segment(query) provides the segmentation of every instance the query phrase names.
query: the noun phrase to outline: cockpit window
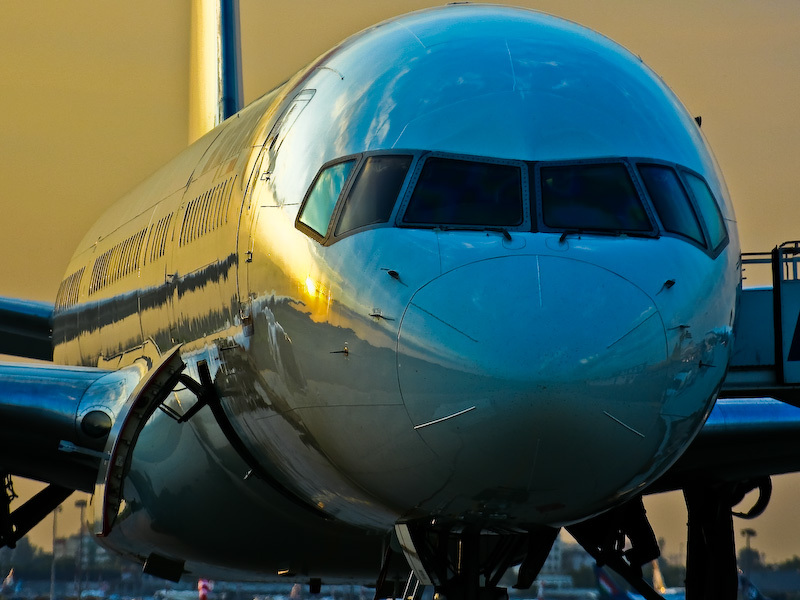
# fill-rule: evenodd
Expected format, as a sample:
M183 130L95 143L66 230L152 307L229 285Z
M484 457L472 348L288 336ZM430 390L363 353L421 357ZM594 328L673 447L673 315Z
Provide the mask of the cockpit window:
M690 201L674 169L668 166L652 164L639 164L638 169L658 215L666 231L682 235L695 241L702 245L704 240L700 224Z
M626 166L621 163L603 163L599 164L579 164L542 167L539 172L543 223L548 228L560 230L627 232L651 232L653 227Z
M366 159L346 199L334 235L339 235L360 227L388 221L414 156L402 155L374 155Z
M727 238L727 233L722 215L710 189L704 180L697 176L683 170L685 179L696 201L709 235L710 249L717 250Z
M348 160L330 166L320 172L298 217L298 221L321 236L326 236L331 217L337 201L343 189L349 175L356 161Z
M541 232L562 234L562 243L568 234L645 236L655 238L662 234L681 236L715 258L729 239L725 221L711 189L701 176L680 165L653 158L599 157L593 160L527 161L462 155L409 149L368 151L324 164L310 186L294 223L298 229L326 247L371 226L393 223L402 227L444 230L473 230L502 232L504 240L513 240L511 232Z
M521 168L513 165L463 160L439 157L429 157L424 164L402 220L406 224L503 227L521 225L524 218Z

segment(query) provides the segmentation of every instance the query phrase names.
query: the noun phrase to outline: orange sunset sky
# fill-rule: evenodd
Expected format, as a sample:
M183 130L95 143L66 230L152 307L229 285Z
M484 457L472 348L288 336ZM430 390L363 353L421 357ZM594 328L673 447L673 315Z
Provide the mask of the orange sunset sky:
M69 2L0 0L0 257L0 295L53 301L71 252L95 218L118 197L186 146L187 136L189 0L120 2L75 0ZM516 3L567 18L599 31L629 48L659 73L695 115L703 116L703 128L721 165L735 204L744 251L768 250L782 241L800 239L798 196L800 176L800 3L795 0L654 1L642 0L541 0ZM245 102L255 99L340 40L380 20L438 3L407 0L298 0L294 2L241 0ZM776 477L772 506L755 522L735 521L737 542L743 542L738 529L752 526L759 534L751 543L774 562L800 553L800 523L795 504L800 495L800 476ZM653 498L647 502L657 535L667 538L666 555L679 553L685 534L685 513L680 510L680 495ZM49 518L33 533L32 541L49 549L52 522ZM66 511L59 523L60 535L76 529L75 510Z

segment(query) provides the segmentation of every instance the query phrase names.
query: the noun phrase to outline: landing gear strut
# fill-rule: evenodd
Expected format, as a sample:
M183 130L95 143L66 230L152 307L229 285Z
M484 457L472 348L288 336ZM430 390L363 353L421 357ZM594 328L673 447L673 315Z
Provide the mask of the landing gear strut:
M642 566L660 557L660 550L652 529L648 521L641 496L608 512L587 521L568 527L569 532L597 562L598 566L607 565L620 575L640 594L648 600L662 600L661 596L642 578ZM630 548L626 550L626 537L630 544Z
M446 526L429 521L398 523L395 529L396 538L412 572L405 587L404 600L417 597L423 586L433 586L437 597L449 600L507 600L506 587L500 587L501 580L511 566L522 562L516 588L529 588L540 570L558 533L558 528L538 527L529 531L490 531L479 527L460 524ZM385 596L386 587L379 584L385 582L390 560L385 559L375 598Z
M0 547L15 548L17 542L72 494L74 490L51 484L12 512L10 508L11 502L16 498L10 474L1 474L3 488L0 492Z
M737 597L738 577L732 517L751 519L760 515L768 504L771 494L771 480L767 477L753 481L686 487L684 493L688 514L687 570L686 577L687 600L733 600ZM733 512L732 508L740 502L747 493L755 489L759 489L759 498L753 507L746 513Z
M490 530L474 525L438 522L434 519L398 523L395 527L396 551L388 550L374 598L397 597L400 585L395 585L394 592L385 585L391 579L399 584L397 560L390 568L392 556L403 554L411 571L402 596L403 600L418 600L422 586L434 586L437 596L452 600L507 600L506 589L499 585L504 574L511 565L520 564L516 589L529 589L537 577L559 532L558 528L538 526L524 530ZM688 511L688 539L686 580L687 600L736 600L738 577L733 530L732 517L753 518L761 514L768 504L771 493L771 482L767 476L756 480L739 482L706 482L685 488L684 494ZM664 600L644 579L642 567L660 557L660 551L640 496L605 513L565 528L596 561L599 566L607 565L628 582L634 590L648 600ZM759 497L751 509L744 513L734 512L734 508L750 490L759 490Z

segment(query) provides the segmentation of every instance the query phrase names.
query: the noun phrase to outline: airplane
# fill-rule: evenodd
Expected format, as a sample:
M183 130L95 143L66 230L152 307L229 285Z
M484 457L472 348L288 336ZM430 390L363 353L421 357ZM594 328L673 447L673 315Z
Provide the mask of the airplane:
M636 596L626 591L619 585L613 579L604 568L595 565L593 569L595 577L598 598L601 600L633 600Z
M596 583L597 597L601 600L638 600L644 596L627 591L614 580L604 568L595 565L593 569ZM757 587L740 571L738 575L738 588L736 597L745 600L770 600L767 596L763 595ZM660 593L666 600L684 600L686 591L682 588L665 588L662 580ZM659 585L654 581L653 588L659 591Z
M0 469L7 483L0 538L10 546L76 490L92 492L92 527L100 543L162 577L260 578L309 583L370 582L380 596L392 582L405 581L413 596L424 585L453 600L505 598L498 582L509 566L521 563L517 587L529 588L562 526L596 558L624 576L644 598L659 597L641 578L641 566L659 555L641 495L683 489L689 511L688 595L728 599L737 591L731 508L747 491L759 490L759 501L744 516L759 514L769 500L769 475L800 470L795 438L800 426L791 371L793 337L773 329L775 352L766 369L746 354L754 305L777 299L772 317L793 327L795 312L780 310L779 290L791 301L791 282L777 276L775 289L743 294L741 257L733 205L700 125L655 73L627 49L580 25L525 9L456 4L400 16L353 36L247 107L233 113L106 212L77 246L53 304L7 298L0 301L1 352L53 362L0 366ZM50 484L41 494L11 512L10 476L27 477ZM796 253L787 246L769 259L790 266ZM737 399L714 402L721 391Z

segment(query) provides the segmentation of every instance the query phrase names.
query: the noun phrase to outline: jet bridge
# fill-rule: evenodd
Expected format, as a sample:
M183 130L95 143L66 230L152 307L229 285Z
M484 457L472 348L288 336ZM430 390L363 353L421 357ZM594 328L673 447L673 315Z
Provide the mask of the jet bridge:
M735 338L730 368L719 397L772 397L800 407L800 241L784 242L770 252L742 254L743 283L770 268L772 287L749 287L743 290L735 327Z

